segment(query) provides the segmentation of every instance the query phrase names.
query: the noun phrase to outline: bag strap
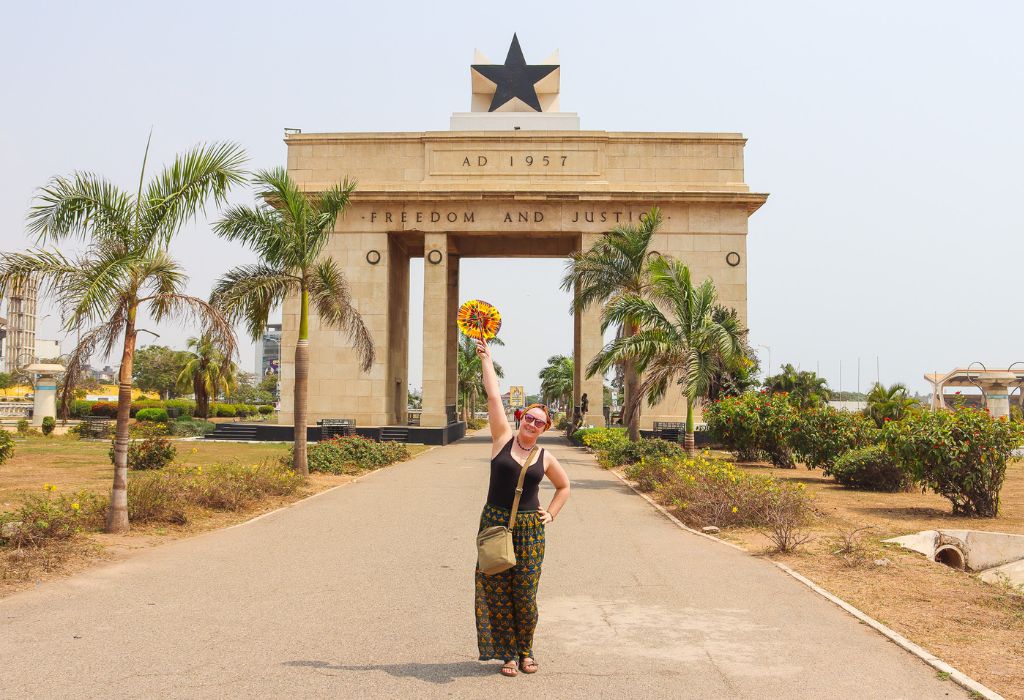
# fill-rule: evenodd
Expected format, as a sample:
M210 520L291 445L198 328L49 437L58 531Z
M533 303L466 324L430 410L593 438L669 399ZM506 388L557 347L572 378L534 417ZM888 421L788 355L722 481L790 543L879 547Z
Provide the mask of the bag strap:
M536 444L531 451L526 461L522 467L518 482L512 507L510 521L508 527L510 531L514 528L518 507L523 490L523 486L526 473L538 449Z

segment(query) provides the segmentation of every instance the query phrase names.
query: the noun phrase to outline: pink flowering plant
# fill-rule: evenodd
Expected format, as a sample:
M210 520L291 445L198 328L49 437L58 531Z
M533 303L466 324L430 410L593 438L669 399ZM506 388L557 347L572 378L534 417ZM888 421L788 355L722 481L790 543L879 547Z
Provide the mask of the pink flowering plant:
M932 489L952 502L953 514L980 517L997 517L999 508L999 497L1008 461L1014 450L1024 445L1024 426L1004 419L995 420L986 411L961 406L953 410L914 413L898 421L886 422L883 432L886 448L895 460L899 461L915 480Z
M835 462L848 451L868 446L880 441L880 434L872 420L858 413L842 411L826 405L809 407L798 414L790 435L790 443L799 459L809 468L823 468L826 474L830 473Z
M785 468L795 468L795 463L789 439L798 420L798 413L784 392L772 394L763 391L745 393L738 396L725 398L710 404L705 408L704 417L713 440L735 452L740 461L753 461L764 455L775 466Z

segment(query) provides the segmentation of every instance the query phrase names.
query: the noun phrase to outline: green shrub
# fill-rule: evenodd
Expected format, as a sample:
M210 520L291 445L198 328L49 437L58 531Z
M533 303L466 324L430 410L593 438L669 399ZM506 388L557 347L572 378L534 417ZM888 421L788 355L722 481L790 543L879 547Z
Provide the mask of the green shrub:
M30 429L30 425L27 419L22 418L17 421L16 426L16 431L20 436L24 436L28 434Z
M90 415L92 406L95 402L83 400L74 400L71 404L69 410L70 417L73 418L80 419Z
M911 482L903 468L888 453L883 445L871 445L849 451L837 459L830 469L830 472L838 483L851 488L878 491L893 492L905 489Z
M797 410L790 404L786 393L769 394L763 391L746 393L712 402L705 407L704 416L712 439L737 454L738 459L751 462L763 454L774 466L792 469L795 465L789 438L797 422Z
M216 404L215 408L217 417L237 417L237 411L235 406L231 404ZM214 416L213 412L214 406L211 405L211 416Z
M269 415L274 413L274 406L270 405L259 405L258 408L258 412L262 415Z
M1014 450L1024 444L1024 426L1004 419L995 420L985 411L961 406L951 410L911 413L901 420L886 422L883 434L887 450L904 468L914 480L933 489L952 503L953 514L983 517L997 517L999 508L999 496L1005 475L1008 460Z
M878 441L880 436L872 421L861 414L839 410L826 405L807 408L798 412L790 437L790 442L797 457L803 461L808 468L822 468L828 473L837 459L848 451L866 446Z
M310 472L323 472L339 474L353 474L391 464L409 458L409 451L403 443L393 442L380 442L357 436L342 436L323 441L308 447L307 454L308 468ZM287 464L293 464L293 458L289 456Z
M14 453L15 443L10 433L5 430L0 429L0 464L2 464L12 457Z
M138 411L135 416L136 420L141 421L157 422L166 423L168 420L168 415L166 409L162 408L143 408Z
M609 466L618 466L666 458L681 458L685 455L685 451L679 444L659 439L641 439L635 442L627 440L621 443L616 443L608 449L604 450L602 462Z
M184 399L172 399L164 402L164 407L169 410L172 409L176 409L180 412L180 416L189 417L194 415L196 404L194 400Z
M45 416L42 420L41 427L43 435L48 435L52 434L54 430L56 425L56 421L54 417L50 416Z
M90 415L111 418L117 418L117 402L98 401L93 403L90 410Z
M161 469L170 464L176 456L177 450L171 441L164 437L152 437L137 441L131 441L128 446L128 469L133 470L150 470ZM114 446L112 445L108 454L112 464L114 461Z
M106 502L102 497L90 492L83 491L76 494L59 496L55 499L49 495L30 495L25 497L20 507L12 512L0 513L0 545L15 547L41 547L53 542L70 539L78 533L83 526L94 525L101 521Z
M165 409L165 402L161 400L147 399L139 399L131 402L130 409L130 417L136 417L139 411L150 409Z
M202 436L213 431L216 427L215 423L199 419L185 418L179 418L166 424L169 434L173 436L183 437Z

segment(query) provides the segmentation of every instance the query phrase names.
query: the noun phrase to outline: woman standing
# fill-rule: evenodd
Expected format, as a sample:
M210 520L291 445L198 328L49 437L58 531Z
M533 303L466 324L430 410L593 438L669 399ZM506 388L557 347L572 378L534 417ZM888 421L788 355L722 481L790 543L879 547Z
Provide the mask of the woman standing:
M523 411L518 431L510 429L501 399L499 385L488 346L482 341L477 341L477 352L481 359L484 386L488 399L489 424L492 438L489 490L479 529L497 525L508 525L522 467L528 466L514 526L512 532L516 564L513 568L490 576L476 570L475 607L480 660L500 659L505 662L499 672L512 678L521 670L525 673L535 673L539 668L533 655L532 644L538 617L536 598L545 550L545 525L553 521L569 497L570 487L568 477L556 458L545 449L538 449L536 455L532 455L538 439L552 425L548 410L543 404L532 404ZM555 494L546 510L539 504L539 484L545 475L555 487Z

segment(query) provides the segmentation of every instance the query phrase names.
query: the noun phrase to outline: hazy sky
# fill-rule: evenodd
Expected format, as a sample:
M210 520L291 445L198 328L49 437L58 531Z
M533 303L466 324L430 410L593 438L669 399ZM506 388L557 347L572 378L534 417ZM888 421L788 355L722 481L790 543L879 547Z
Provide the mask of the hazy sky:
M819 369L833 388L855 388L857 359L861 358L861 388L874 380L877 355L883 382L901 381L923 391L922 373L982 361L991 368L1024 359L1024 329L1016 312L1020 275L1024 47L1019 36L1024 14L1020 3L884 2L833 3L677 2L360 3L338 2L19 3L7 8L0 32L4 100L0 115L0 247L24 248L24 219L34 190L53 175L91 169L132 188L149 130L153 128L152 164L202 141L229 139L244 145L255 169L284 163L283 127L315 131L446 131L451 112L469 110L473 48L500 62L515 30L530 63L561 50L562 110L579 112L584 129L636 131L738 131L747 135L746 178L752 190L772 195L748 226L749 320L753 345L771 347L771 361ZM557 290L561 261L464 261L461 296L486 298L505 314L507 347L494 351L511 382L532 387L547 355L572 351L568 299ZM251 255L212 236L205 220L175 240L173 251L191 273L191 292L206 296L216 275ZM160 327L161 343L180 345L195 329ZM411 380L419 383L418 318L413 320ZM57 318L42 319L40 337L56 337ZM246 345L241 364L251 369L252 349Z

